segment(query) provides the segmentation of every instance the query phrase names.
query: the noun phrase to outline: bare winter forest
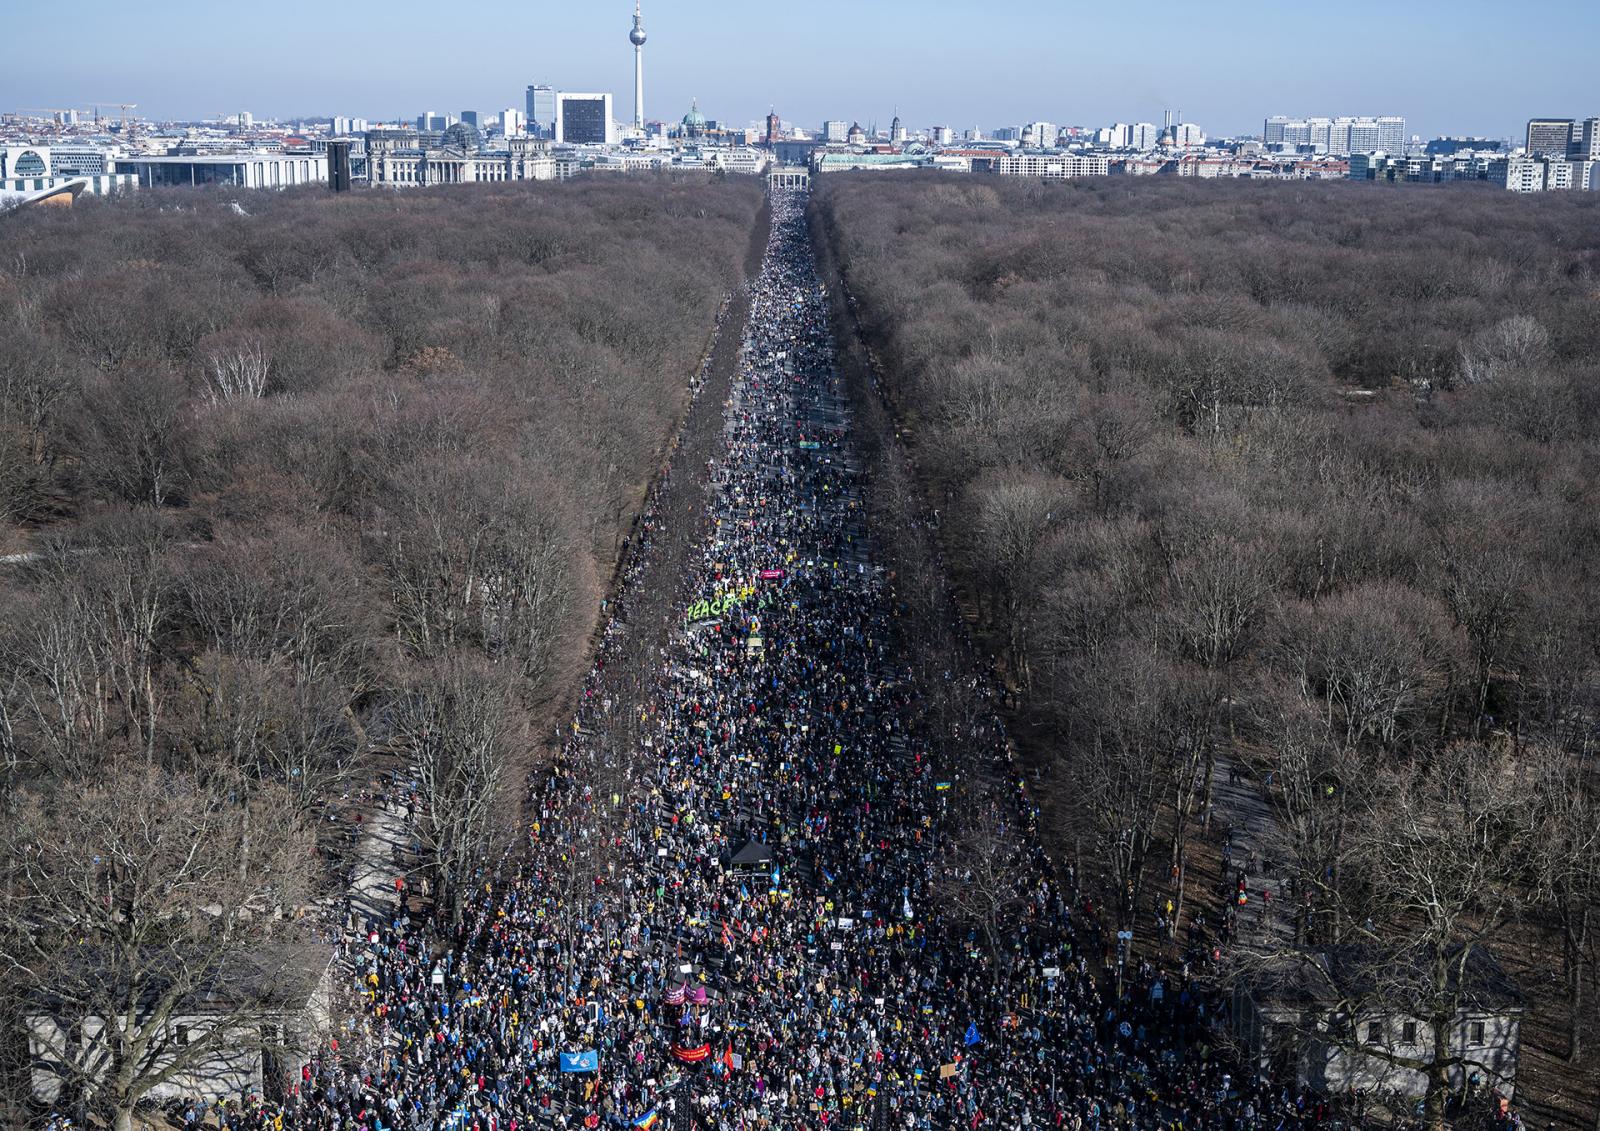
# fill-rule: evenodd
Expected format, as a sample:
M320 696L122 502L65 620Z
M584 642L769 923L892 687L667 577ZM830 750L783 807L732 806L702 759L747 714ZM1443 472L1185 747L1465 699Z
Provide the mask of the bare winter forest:
M0 555L0 860L0 999L15 1007L40 983L73 1016L118 1016L130 993L186 1000L273 938L293 940L285 918L329 888L351 843L343 797L371 781L384 751L402 747L428 799L415 827L441 915L511 827L495 808L517 788L552 701L570 690L614 565L743 261L761 198L758 184L700 177L330 197L313 191L244 196L148 191L111 203L86 198L71 212L27 211L0 221ZM119 1111L152 1086L148 1043L168 1039L164 1009L76 1069L112 1083Z
M1535 1111L1577 1118L1591 1112L1595 902L1600 896L1600 826L1595 773L1600 537L1600 200L1588 194L1372 190L1369 186L1090 181L1066 184L885 175L824 178L813 203L931 503L956 583L1014 691L1015 728L1042 777L1054 853L1125 927L1183 936L1220 902L1194 879L1223 836L1214 796L1225 774L1255 781L1283 838L1287 945L1349 943L1364 959L1368 991L1426 1022L1411 1064L1440 1079L1457 1061L1441 1039L1460 1002L1463 965L1488 946L1534 998L1524 1066Z

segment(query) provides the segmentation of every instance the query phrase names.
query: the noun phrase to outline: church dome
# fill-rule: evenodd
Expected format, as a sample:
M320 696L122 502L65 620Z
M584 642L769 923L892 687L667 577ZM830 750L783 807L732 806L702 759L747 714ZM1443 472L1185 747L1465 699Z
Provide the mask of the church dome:
M702 130L706 128L706 117L698 110L697 99L692 105L691 110L683 116L681 123L686 129L697 130Z

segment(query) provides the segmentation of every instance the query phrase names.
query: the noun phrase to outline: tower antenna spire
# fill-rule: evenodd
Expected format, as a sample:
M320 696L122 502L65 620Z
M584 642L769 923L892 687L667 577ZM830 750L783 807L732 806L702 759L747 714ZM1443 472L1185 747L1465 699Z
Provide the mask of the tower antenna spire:
M629 38L635 49L635 77L634 126L642 131L644 127L643 64L642 49L647 37L642 22L640 0L636 0L633 24Z

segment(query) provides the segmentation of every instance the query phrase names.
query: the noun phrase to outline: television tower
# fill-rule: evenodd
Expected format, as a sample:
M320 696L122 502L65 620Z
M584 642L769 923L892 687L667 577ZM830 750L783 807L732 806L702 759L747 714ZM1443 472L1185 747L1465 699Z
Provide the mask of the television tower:
M634 124L636 128L642 131L644 127L643 72L642 48L647 39L642 23L639 0L636 0L634 19L629 38L635 49L635 71Z

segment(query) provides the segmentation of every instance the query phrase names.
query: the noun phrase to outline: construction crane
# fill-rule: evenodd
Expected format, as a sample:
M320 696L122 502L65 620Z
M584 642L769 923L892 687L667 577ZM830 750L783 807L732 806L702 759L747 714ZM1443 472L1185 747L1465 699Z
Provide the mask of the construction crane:
M107 105L119 108L121 128L126 132L130 129L130 118L129 111L136 109L138 104L124 104L114 100L88 100L95 108L95 119L98 123L104 120L99 111L100 105Z

